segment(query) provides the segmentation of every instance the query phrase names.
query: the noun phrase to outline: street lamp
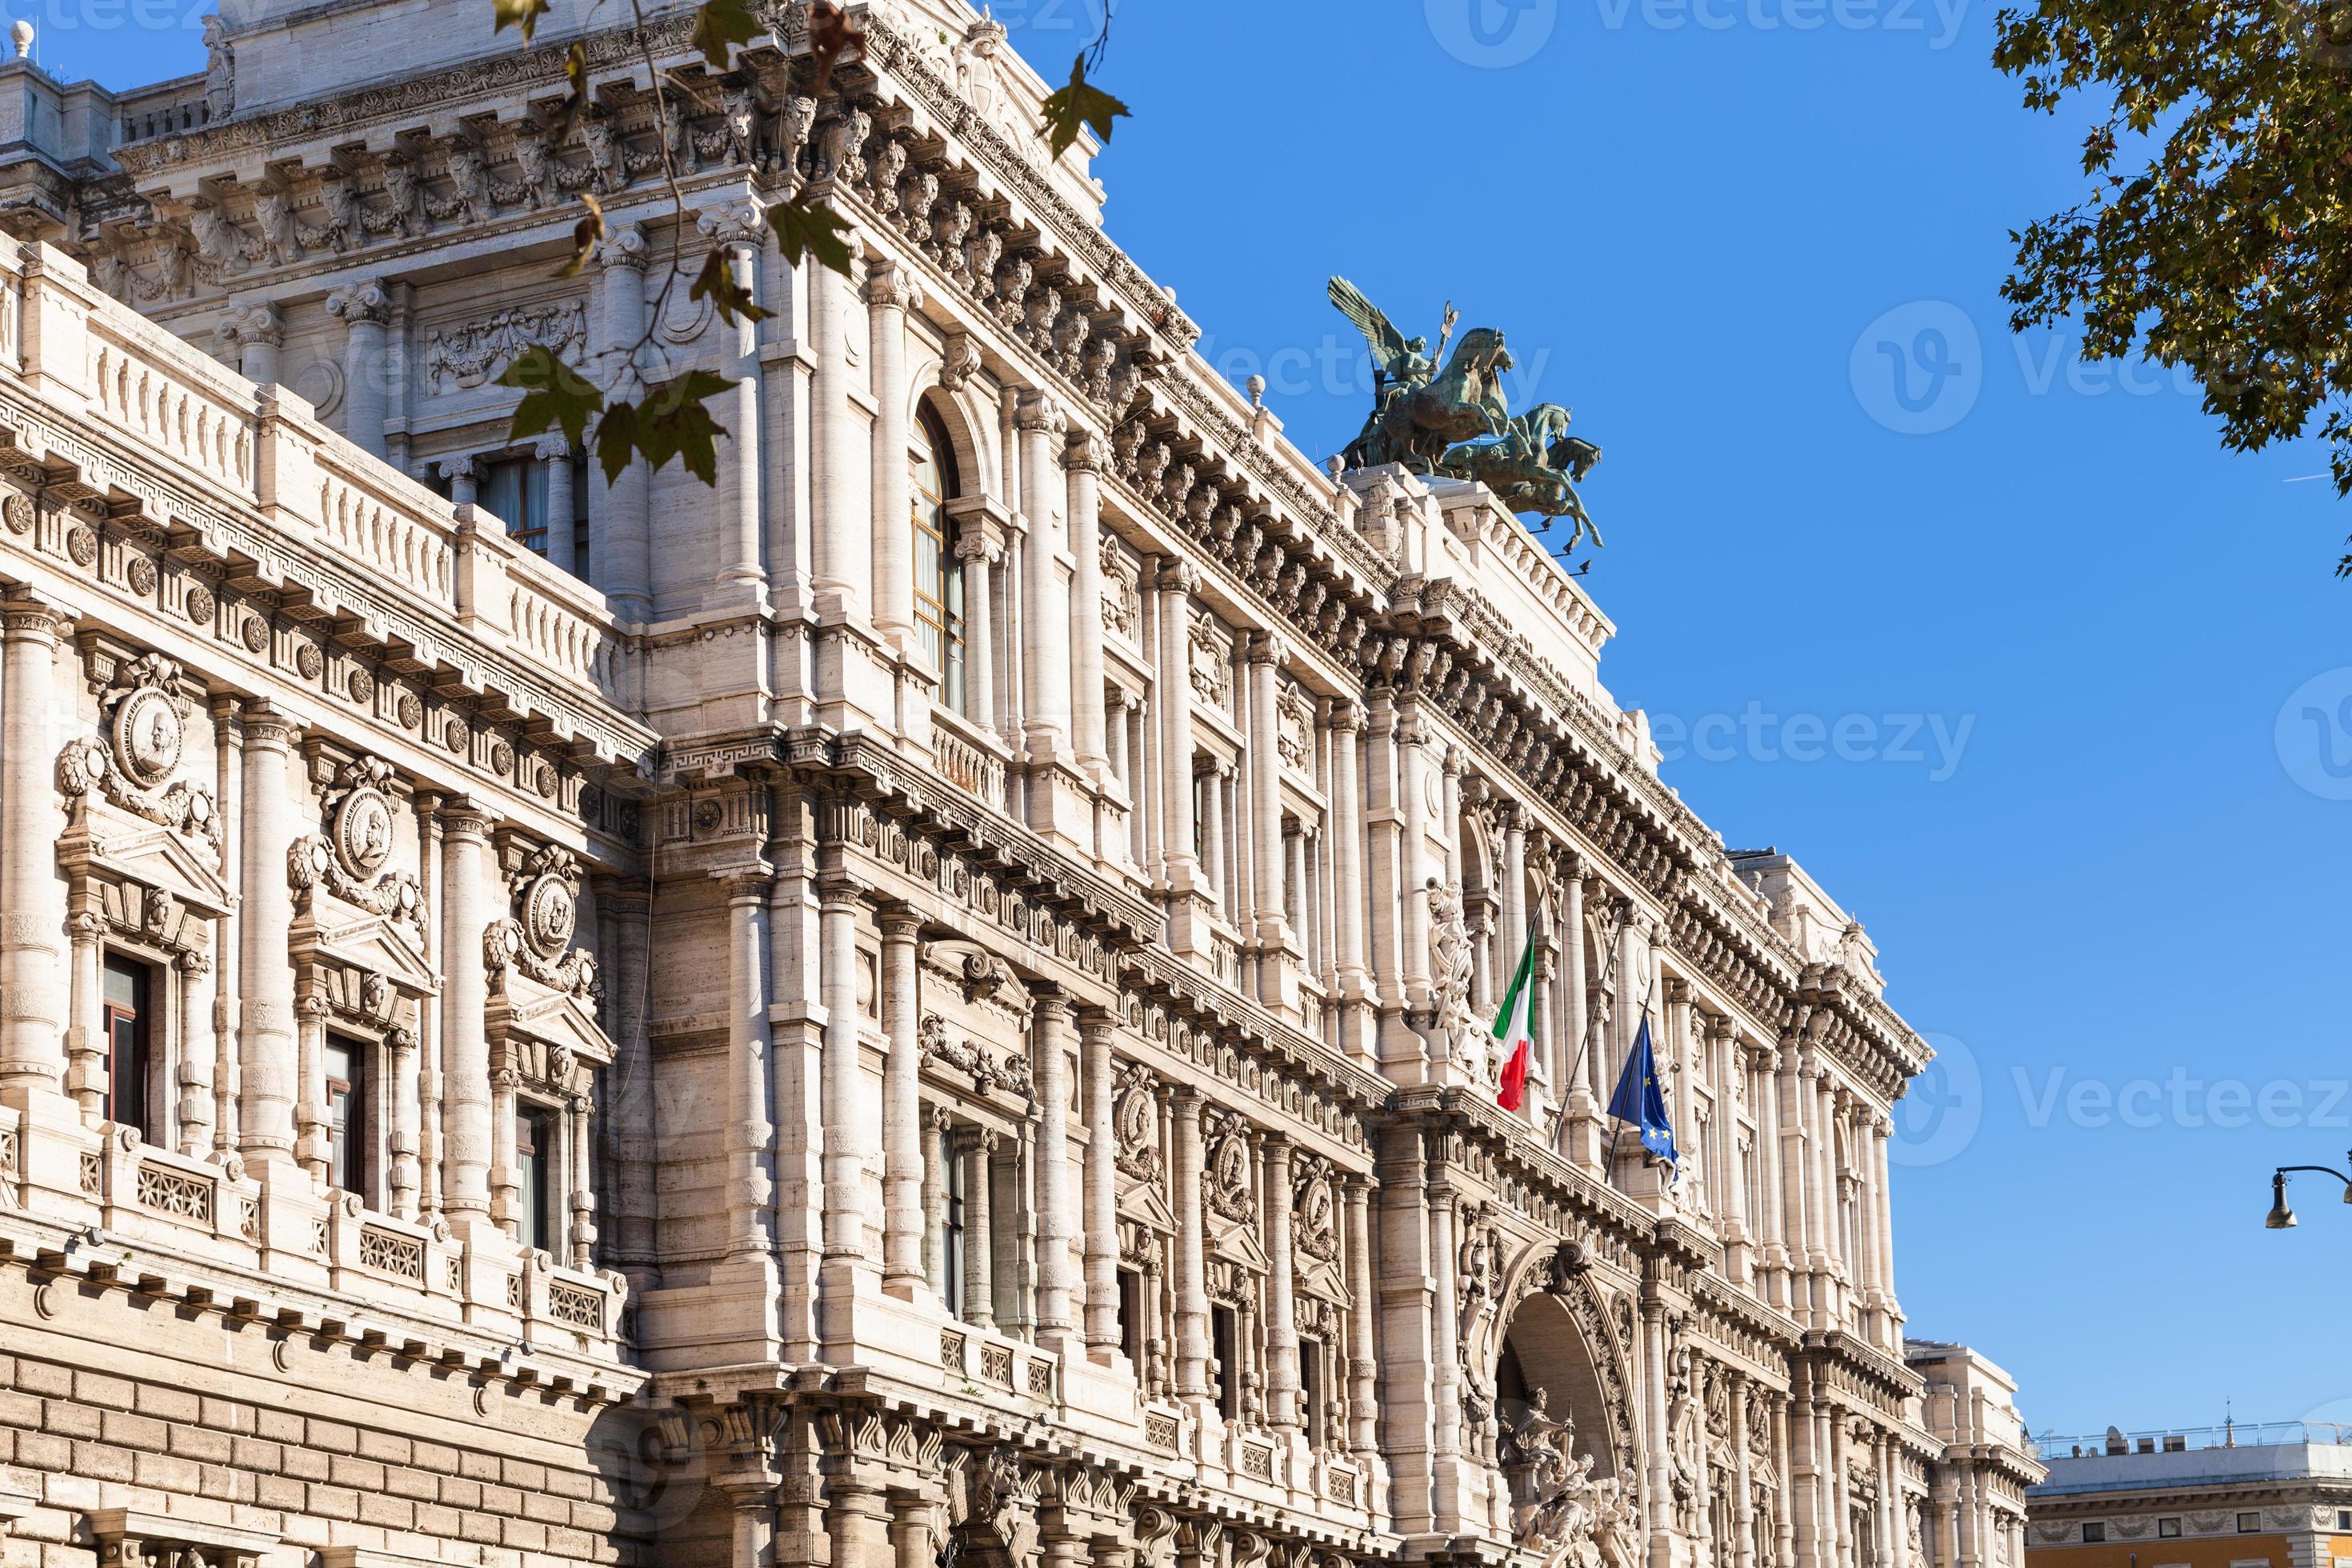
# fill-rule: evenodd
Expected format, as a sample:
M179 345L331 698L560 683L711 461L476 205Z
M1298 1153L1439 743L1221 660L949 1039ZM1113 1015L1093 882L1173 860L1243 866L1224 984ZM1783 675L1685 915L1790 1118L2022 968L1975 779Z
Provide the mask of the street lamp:
M2286 1201L2287 1176L2291 1173L2306 1172L2328 1174L2345 1184L2343 1202L2352 1205L2352 1178L2332 1168L2314 1165L2292 1165L2276 1168L2273 1176L2273 1202L2264 1222L2266 1228L2276 1230L2293 1227L2298 1221ZM2347 1161L2352 1163L2352 1152L2347 1152Z

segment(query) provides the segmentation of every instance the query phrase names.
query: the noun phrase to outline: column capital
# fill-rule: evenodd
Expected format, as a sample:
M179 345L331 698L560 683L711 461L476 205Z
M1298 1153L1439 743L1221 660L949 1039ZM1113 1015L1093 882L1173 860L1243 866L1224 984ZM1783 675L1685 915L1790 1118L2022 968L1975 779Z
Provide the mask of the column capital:
M1023 389L1014 413L1016 427L1024 433L1063 434L1067 428L1066 415L1047 393L1034 389Z
M835 912L845 907L853 911L864 902L867 889L845 872L822 873L817 879L817 890L822 910L827 912Z
M379 279L365 279L339 287L328 294L324 307L328 314L353 327L364 324L383 325L389 322L392 313L392 303L389 295Z
M1076 1008L1076 1019L1082 1041L1090 1044L1107 1041L1117 1029L1118 1018L1109 1009L1089 1005L1082 1005Z
M234 309L216 321L214 332L215 345L223 349L250 345L275 347L282 345L284 331L283 317L277 307L267 300Z
M923 918L914 910L904 906L892 906L882 909L877 914L877 925L886 940L911 942L919 938L924 922Z
M1171 556L1163 560L1155 579L1155 585L1160 592L1189 595L1197 591L1201 581L1200 570L1190 562L1179 557Z
M767 226L763 206L756 200L745 199L719 204L698 211L696 221L698 231L717 245L724 247L759 247L766 237Z
M445 804L439 815L446 837L457 841L473 840L486 842L496 819L488 810L479 805L470 796L455 796Z
M994 565L1003 557L1003 543L988 530L981 528L967 528L960 531L954 549L957 558L968 564Z
M618 268L643 273L650 263L648 242L643 230L635 225L630 225L614 230L595 246L594 258L600 267L608 270Z
M1334 699L1328 703L1326 717L1327 727L1336 733L1352 734L1360 732L1365 725L1366 716L1362 703L1348 699Z
M865 301L872 308L905 310L920 307L924 299L919 281L895 264L884 262L870 267L864 289Z
M1262 631L1252 634L1247 653L1248 661L1254 665L1269 665L1278 668L1288 661L1290 650L1288 642L1279 632Z
M247 704L242 716L245 737L249 743L263 745L292 746L301 736L301 727L288 715L267 701Z
M541 437L532 447L533 454L538 459L552 463L568 460L573 454L569 440L558 431Z
M1032 989L1031 995L1033 1025L1056 1026L1067 1023L1073 1011L1071 1001L1066 994L1055 989Z
M452 482L466 481L478 482L481 475L481 466L472 455L440 459L430 466L440 477Z
M1092 432L1083 429L1070 431L1060 460L1065 469L1072 473L1098 473L1102 467L1101 441Z
M10 640L45 637L53 641L61 639L73 630L74 618L68 612L32 598L22 591L16 591L0 604L0 627Z

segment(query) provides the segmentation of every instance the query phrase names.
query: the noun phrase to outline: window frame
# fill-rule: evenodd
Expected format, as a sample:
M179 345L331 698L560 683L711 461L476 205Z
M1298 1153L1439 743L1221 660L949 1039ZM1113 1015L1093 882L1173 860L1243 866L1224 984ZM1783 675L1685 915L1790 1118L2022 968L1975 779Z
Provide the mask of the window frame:
M518 1093L513 1105L513 1133L516 1167L516 1239L519 1247L546 1252L560 1263L567 1261L565 1247L568 1216L560 1202L563 1181L564 1110L560 1105ZM529 1130L536 1130L538 1136L525 1137Z
M2235 1534L2261 1533L2261 1510L2242 1510L2235 1513Z
M961 717L970 712L967 595L971 590L957 550L961 531L950 504L963 494L957 456L944 420L928 398L917 406L908 457L910 595L919 641L940 679L939 704ZM926 455L938 489L925 489L922 480L924 463L916 457L918 447ZM926 567L939 584L936 594L927 590Z
M2081 1542L2085 1544L2097 1544L2105 1542L2105 1521L2084 1521L2081 1525Z
M100 998L106 1085L100 1110L104 1121L135 1128L145 1142L161 1146L170 1143L169 1059L172 1047L170 963L154 957L110 943L100 950ZM137 1071L127 1076L119 1069L118 1019L131 1023ZM110 981L119 972L128 976L134 989L130 1008L120 1007L110 997ZM125 1081L135 1086L137 1117L125 1117L122 1096Z
M388 1208L388 1172L384 1131L389 1122L388 1108L382 1100L387 1085L383 1042L346 1028L329 1027L320 1040L321 1071L328 1097L329 1180L331 1186L357 1194L364 1205L381 1212ZM352 1077L340 1081L333 1074L331 1052L341 1050L352 1063ZM335 1086L342 1081L348 1111L340 1130L334 1113ZM344 1178L356 1175L356 1184Z

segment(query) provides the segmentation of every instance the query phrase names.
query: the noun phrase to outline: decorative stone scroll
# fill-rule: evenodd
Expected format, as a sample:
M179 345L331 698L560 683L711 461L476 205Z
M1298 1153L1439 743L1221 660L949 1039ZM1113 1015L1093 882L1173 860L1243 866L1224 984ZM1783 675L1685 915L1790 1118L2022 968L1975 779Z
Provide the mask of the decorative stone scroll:
M492 379L528 347L543 346L561 359L586 344L585 303L576 301L505 308L488 317L433 333L426 349L426 374L435 392L445 390L445 381L463 390L481 386Z

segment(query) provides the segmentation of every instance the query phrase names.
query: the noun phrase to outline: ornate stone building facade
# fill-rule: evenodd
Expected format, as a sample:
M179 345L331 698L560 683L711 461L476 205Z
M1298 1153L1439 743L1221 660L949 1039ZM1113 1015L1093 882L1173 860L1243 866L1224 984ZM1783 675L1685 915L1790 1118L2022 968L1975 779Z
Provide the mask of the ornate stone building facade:
M1320 473L1192 352L1194 326L1102 233L1084 144L1053 163L1034 132L1042 86L987 19L949 0L873 5L861 52L816 93L798 5L716 74L667 10L635 34L561 5L526 51L472 4L259 4L210 30L207 71L127 96L0 67L16 139L0 168L0 1501L11 1563L774 1564L1324 1568L1400 1558L1624 1568L2019 1568L2008 1546L1953 1558L1935 1510L1953 1455L1906 1359L1888 1199L1889 1107L1928 1053L1892 1010L1862 930L1785 857L1732 853L1659 782L1644 724L1600 684L1609 620L1484 488L1386 468ZM609 486L559 439L512 446L501 368L532 343L594 369L641 340L664 366L730 375L717 486L635 467ZM1646 1010L1686 1157L1675 1181L1600 1110ZM1489 1015L1531 940L1538 1053L1526 1110L1498 1110ZM855 276L783 263L760 212L794 195L829 203L853 227ZM716 247L772 315L731 325L667 279ZM585 272L557 278L582 191L611 222ZM585 27L586 110L562 116L564 47ZM647 59L694 89L656 114Z

